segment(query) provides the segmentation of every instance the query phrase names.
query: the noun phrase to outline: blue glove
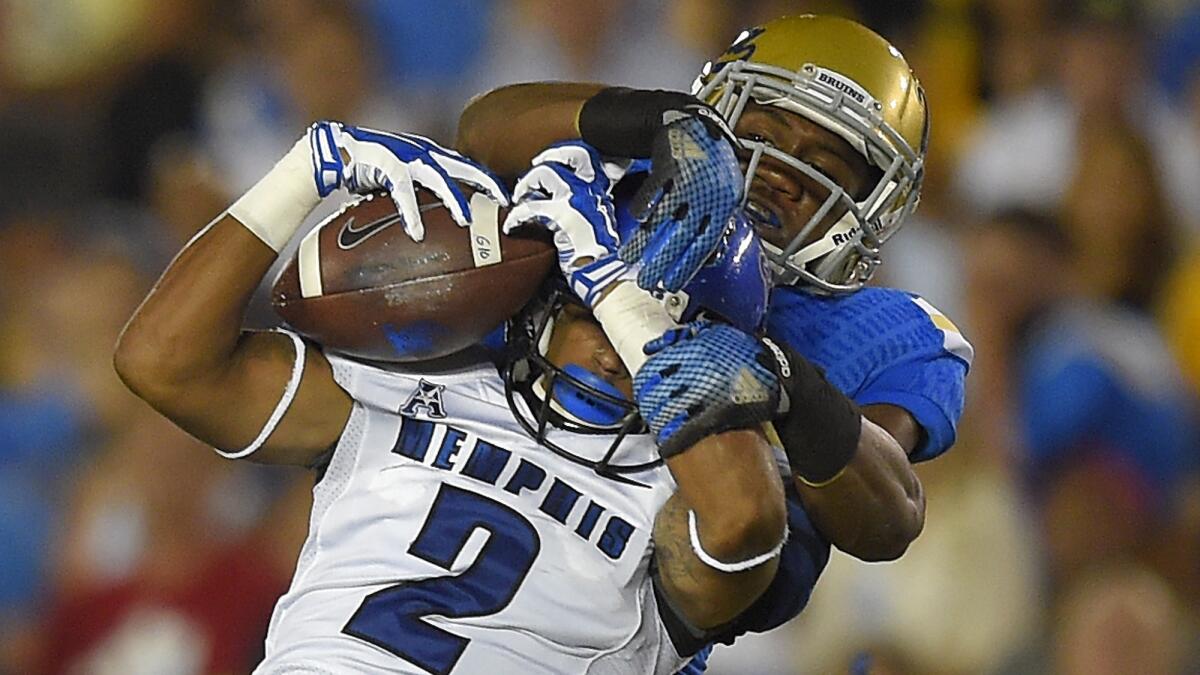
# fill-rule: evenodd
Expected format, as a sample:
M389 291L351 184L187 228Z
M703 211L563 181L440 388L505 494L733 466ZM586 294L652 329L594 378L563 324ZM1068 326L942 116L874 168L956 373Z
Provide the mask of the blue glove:
M630 268L617 257L618 240L614 205L610 194L611 180L606 171L619 172L619 167L604 165L594 148L579 140L554 144L533 159L533 168L518 181L513 194L514 204L502 226L506 234L526 224L536 223L553 232L561 270L575 293L591 308L601 296L603 291L617 281L634 277Z
M441 146L429 139L415 134L398 134L347 125L333 121L320 121L311 126L309 134L314 164L314 175L319 195L324 198L341 186L361 195L381 190L389 193L403 218L405 232L416 241L421 241L425 235L414 185L429 189L440 199L458 225L467 226L471 219L469 203L457 182L469 184L503 206L509 205L507 195L499 180L486 168L455 151Z
M621 258L629 263L642 262L636 283L647 291L661 287L670 292L680 291L717 249L727 225L741 203L744 181L735 151L737 141L723 124L719 127L711 121L715 114L706 109L708 117L684 116L664 127L655 139L651 172L631 201L631 211L643 225L620 251Z
M730 326L701 320L667 332L661 337L646 344L643 351L651 357L638 371L634 379L634 397L642 417L655 435L661 456L667 458L686 450L705 437L728 430L753 427L774 417L781 405L780 365L774 352L757 339Z

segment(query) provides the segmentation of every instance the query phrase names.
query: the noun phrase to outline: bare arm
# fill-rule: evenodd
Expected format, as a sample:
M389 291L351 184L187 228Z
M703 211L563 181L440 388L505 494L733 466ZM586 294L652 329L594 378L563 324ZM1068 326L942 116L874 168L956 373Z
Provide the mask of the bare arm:
M601 84L558 82L511 84L488 92L471 101L460 116L456 144L459 151L485 164L501 176L514 177L524 173L535 155L554 142L580 138L578 119L583 103L606 86Z
M457 143L460 150L486 163L502 176L513 178L525 172L532 158L547 146L558 141L581 139L604 156L622 158L647 158L651 156L655 138L673 115L695 116L707 125L715 118L705 103L682 91L634 89L584 83L544 82L513 85L494 90L472 101L461 115ZM714 125L713 133L723 131Z
M924 527L925 499L921 484L907 456L919 445L922 431L908 412L895 406L879 405L865 407L862 431L853 459L837 479L822 487L811 487L798 478L795 482L806 511L818 529L840 549L863 560L872 561L892 560L900 557Z
M658 514L654 530L659 586L676 610L695 628L708 629L725 624L747 609L758 598L774 578L778 563L778 556L743 572L725 573L701 561L690 544L688 510L696 513L698 535L706 553L722 561L745 560L771 550L781 542L786 533L786 510L781 482L770 447L759 431L730 431L706 438L687 450L666 460L679 489Z
M277 254L231 216L225 215L185 247L164 273L125 328L115 351L114 364L119 375L134 392L185 430L217 448L233 451L247 446L257 436L281 398L292 371L295 354L291 339L281 334L241 332L242 315L253 292ZM255 461L307 465L338 438L351 410L350 397L334 383L329 365L319 351L308 348L303 377L290 408L262 448L251 456Z

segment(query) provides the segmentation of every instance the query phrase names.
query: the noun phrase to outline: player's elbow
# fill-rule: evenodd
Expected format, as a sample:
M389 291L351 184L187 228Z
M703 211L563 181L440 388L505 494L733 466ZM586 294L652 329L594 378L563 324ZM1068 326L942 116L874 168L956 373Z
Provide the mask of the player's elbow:
M122 334L113 352L113 366L116 373L125 385L135 394L153 405L157 402L169 397L184 378L184 369L180 365L170 345L148 338L142 331L130 325Z
M896 515L892 527L888 529L881 546L881 560L895 560L902 556L922 532L925 524L926 502L922 484L914 475L912 479L895 499L893 511Z
M458 151L486 164L496 158L490 156L490 147L487 141L489 128L496 122L494 110L497 106L496 101L502 99L507 91L520 85L510 85L477 95L469 101L459 117L455 143L455 147Z
M479 131L480 124L476 121L479 115L471 103L464 111L460 117L455 140L455 148L467 155L474 158L480 158L485 154Z
M912 531L899 530L879 538L864 549L864 553L856 557L868 562L888 562L896 560L902 557L920 532L920 527Z
M853 554L866 562L884 562L896 560L903 556L911 544L920 534L923 529L925 517L924 499L921 495L902 497L890 510L893 516L863 539Z
M113 353L113 367L117 375L127 388L140 398L149 401L155 397L154 393L162 381L156 375L156 366L152 355L145 350L131 344L122 337Z
M705 528L704 546L707 552L720 560L740 560L759 555L776 547L786 535L787 512L781 486L779 489L766 489L753 493L731 497L723 502L718 513L707 515L713 526Z

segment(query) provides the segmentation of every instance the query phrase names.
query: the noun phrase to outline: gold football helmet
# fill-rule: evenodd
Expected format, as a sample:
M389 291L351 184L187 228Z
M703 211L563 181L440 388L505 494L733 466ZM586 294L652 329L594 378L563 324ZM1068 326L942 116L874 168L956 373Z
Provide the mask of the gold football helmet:
M792 168L829 189L829 196L805 225L783 248L764 242L779 284L804 282L827 294L857 291L872 275L880 260L879 247L896 232L918 203L929 132L928 112L922 88L901 53L879 35L852 20L830 16L787 16L742 32L721 57L705 65L691 92L715 107L734 129L749 102L773 106L802 116L847 140L877 171L877 182L860 201L813 167L760 140L739 138L750 155L746 172L746 195L763 154ZM845 212L825 233L816 232L819 225L841 211Z

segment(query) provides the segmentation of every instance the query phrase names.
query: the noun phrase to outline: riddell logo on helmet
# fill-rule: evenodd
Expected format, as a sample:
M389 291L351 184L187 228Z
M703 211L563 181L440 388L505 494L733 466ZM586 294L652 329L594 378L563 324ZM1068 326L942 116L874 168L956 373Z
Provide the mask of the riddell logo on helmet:
M827 85L850 96L861 104L866 104L868 97L861 88L849 81L839 77L828 71L820 70L817 74L817 80L822 83Z
M845 233L836 233L832 235L832 241L835 246L851 242L856 237L860 231L859 227L855 226Z

